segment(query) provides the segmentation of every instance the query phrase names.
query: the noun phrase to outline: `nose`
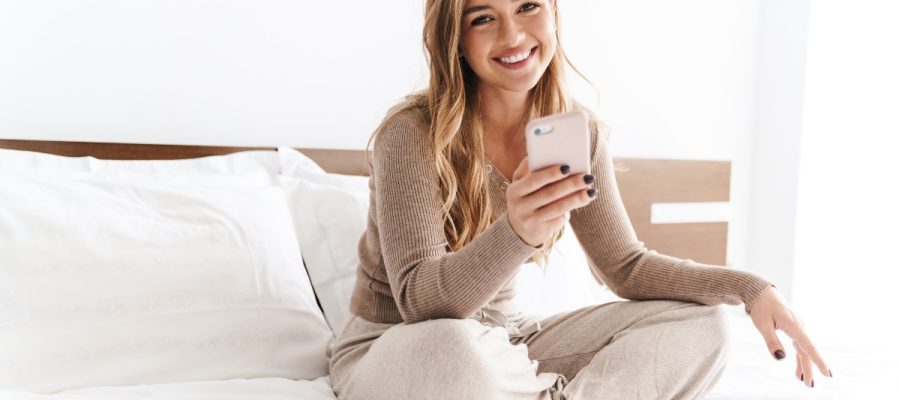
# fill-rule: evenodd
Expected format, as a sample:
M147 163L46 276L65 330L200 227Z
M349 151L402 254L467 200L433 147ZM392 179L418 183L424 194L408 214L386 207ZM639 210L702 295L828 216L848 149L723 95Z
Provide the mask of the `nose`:
M501 22L500 33L500 44L504 47L510 48L518 46L525 38L525 33L521 26L513 19L509 19Z

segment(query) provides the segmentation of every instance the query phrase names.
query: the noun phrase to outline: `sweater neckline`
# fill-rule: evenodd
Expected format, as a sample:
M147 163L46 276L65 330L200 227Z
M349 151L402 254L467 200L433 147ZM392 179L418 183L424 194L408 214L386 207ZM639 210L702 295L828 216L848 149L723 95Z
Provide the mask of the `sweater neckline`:
M505 191L508 186L509 186L510 182L494 164L492 160L486 156L485 157L486 162L485 167L491 181L496 184L501 190ZM494 178L496 175L496 179Z

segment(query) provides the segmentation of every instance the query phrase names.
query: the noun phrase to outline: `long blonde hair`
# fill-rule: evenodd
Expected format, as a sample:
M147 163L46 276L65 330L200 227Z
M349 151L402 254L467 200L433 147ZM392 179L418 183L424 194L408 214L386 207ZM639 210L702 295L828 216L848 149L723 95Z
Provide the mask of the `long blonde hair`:
M460 45L462 14L465 0L426 0L423 36L425 52L430 68L430 81L427 89L411 95L403 102L391 110L369 140L367 150L378 133L393 116L412 107L421 109L430 126L431 150L434 156L443 202L444 229L450 251L457 251L470 242L498 217L493 214L489 193L484 146L481 107L477 91L478 77L461 56ZM543 75L530 93L531 109L522 117L526 120L571 110L573 106L564 89L564 74L566 64L583 77L571 63L561 48L559 33L559 12L555 12L557 50ZM563 233L561 228L531 257L538 265L545 266L550 252Z

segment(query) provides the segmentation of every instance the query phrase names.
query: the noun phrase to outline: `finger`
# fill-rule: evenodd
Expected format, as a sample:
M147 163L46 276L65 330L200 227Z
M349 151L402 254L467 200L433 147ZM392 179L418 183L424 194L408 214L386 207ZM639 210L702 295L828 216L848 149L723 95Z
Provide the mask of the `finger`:
M831 377L832 375L826 363L802 328L795 324L787 324L783 329L797 344L800 350L806 354L809 358L818 368L822 375Z
M565 165L553 165L528 174L527 176L518 181L515 190L517 195L523 197L532 193L547 185L564 178L569 175L570 167Z
M821 373L825 376L832 376L830 369L815 347L807 337L804 341L798 342L798 345L803 353L808 356L812 363L816 365Z
M792 342L796 352L795 356L797 365L795 372L795 376L800 381L805 383L805 378L808 374L808 372L804 366L804 360L801 356L802 353L797 346L796 342Z
M782 345L776 334L774 322L761 326L757 324L757 329L759 330L763 337L770 354L777 360L781 360L785 358L786 354Z
M529 174L528 163L528 156L524 157L515 170L512 177L514 181L523 178Z
M578 208L590 202L593 198L587 194L588 190L580 190L578 191L535 210L535 217L540 221L546 221L553 220L576 208Z
M568 177L547 185L531 195L526 197L523 203L523 207L530 210L536 210L544 206L584 189L590 188L587 182L593 178L586 179L584 174L574 174Z
M814 387L814 373L812 363L808 355L800 350L799 356L802 363L802 367L804 372L803 379L805 385L809 387Z

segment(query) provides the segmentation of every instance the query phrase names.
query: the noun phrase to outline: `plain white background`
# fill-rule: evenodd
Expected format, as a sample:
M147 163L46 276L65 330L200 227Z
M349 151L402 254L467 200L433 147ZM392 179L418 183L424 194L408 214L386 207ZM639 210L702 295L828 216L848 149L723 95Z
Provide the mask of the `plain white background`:
M613 128L612 144L614 156L731 160L733 173L728 266L756 271L774 281L821 330L842 332L832 313L838 310L859 322L886 321L882 304L889 303L898 264L891 251L898 238L896 137L897 83L897 7L890 1L804 0L687 0L587 1L561 0L564 45L574 62L599 89L599 97L585 83L572 79L573 92ZM0 0L0 138L362 149L385 110L404 95L425 85L427 72L421 46L422 0L362 1L213 0Z
M894 254L900 241L900 156L900 121L896 118L900 107L900 49L897 42L900 37L900 3L889 1L817 1L811 9L802 136L797 213L795 276L796 308L803 312L808 325L825 340L845 341L876 349L882 354L900 356L895 340L900 334L897 324L897 284L900 279L900 262Z

